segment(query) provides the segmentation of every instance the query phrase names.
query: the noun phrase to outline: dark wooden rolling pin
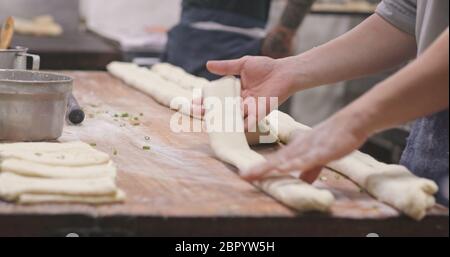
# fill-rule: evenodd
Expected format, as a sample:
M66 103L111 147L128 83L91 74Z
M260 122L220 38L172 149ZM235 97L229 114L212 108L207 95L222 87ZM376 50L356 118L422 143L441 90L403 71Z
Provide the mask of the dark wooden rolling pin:
M73 95L74 94L70 94L67 107L66 118L67 122L71 125L78 125L82 123L83 122L85 118L85 114L81 107L80 107L78 102Z

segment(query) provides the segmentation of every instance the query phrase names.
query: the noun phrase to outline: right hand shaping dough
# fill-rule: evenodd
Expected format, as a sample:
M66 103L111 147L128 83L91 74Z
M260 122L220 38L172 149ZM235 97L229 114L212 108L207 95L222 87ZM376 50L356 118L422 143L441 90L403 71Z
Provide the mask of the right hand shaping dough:
M302 180L310 183L314 182L320 174L320 170L330 162L341 158L347 155L362 145L367 138L366 134L357 132L353 127L352 123L345 119L335 118L330 119L310 130L297 129L297 133L285 136L290 137L288 145L277 152L268 157L268 161L250 169L244 176L246 179L251 181L260 179L270 172L276 171L280 173L287 174L294 171L302 171ZM284 125L290 121L283 120ZM279 131L279 137L283 132ZM284 136L282 134L281 139L283 140ZM296 122L292 119L291 123Z

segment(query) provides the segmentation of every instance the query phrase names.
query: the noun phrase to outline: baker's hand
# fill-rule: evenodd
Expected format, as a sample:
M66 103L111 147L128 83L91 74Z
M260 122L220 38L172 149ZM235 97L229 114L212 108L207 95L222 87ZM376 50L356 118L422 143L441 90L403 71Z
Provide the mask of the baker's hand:
M293 40L295 33L288 29L284 28L280 26L277 26L269 32L263 42L261 51L261 55L277 59L287 57L293 54Z
M222 76L229 75L240 75L242 83L242 90L241 95L244 100L244 106L252 106L252 103L258 103L258 98L265 100L265 108L258 106L255 108L244 108L244 113L247 120L246 127L251 126L258 120L263 118L278 106L270 106L270 97L278 97L278 105L280 105L291 95L295 92L294 83L295 73L290 66L285 67L284 63L267 57L251 57L247 56L237 60L221 61L210 61L207 65L209 71Z
M261 164L241 174L244 178L251 181L258 180L270 173L282 173L301 172L301 179L306 182L311 183L315 181L323 168L329 163L344 157L360 147L368 137L367 133L361 132L357 126L357 121L352 121L352 117L346 118L333 117L309 131L300 131L295 134L290 144L267 158L267 162Z

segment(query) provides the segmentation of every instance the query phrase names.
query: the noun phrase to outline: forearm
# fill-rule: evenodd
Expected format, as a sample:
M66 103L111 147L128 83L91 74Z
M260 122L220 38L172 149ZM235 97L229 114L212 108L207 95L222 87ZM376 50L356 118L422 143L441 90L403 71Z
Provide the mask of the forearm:
M414 57L416 52L415 38L397 29L376 14L369 18L351 31L336 39L328 43L304 53L298 56L282 59L277 62L281 69L288 69L291 74L293 87L298 91L299 90L356 78L382 71L397 66Z
M307 14L310 10L315 0L289 0L280 20L279 27L280 27L293 34L295 34L296 30L297 30Z
M293 45L292 45L295 34L315 0L289 0L284 11L283 12L279 22L268 34L266 38L263 43L261 51L262 55L268 56L277 59L285 57L292 55Z
M371 134L381 130L443 110L448 108L449 100L449 34L448 29L441 36L423 55L393 76L377 86L364 96L352 104L336 115L338 117L345 117L349 122L353 122L357 131L367 134Z

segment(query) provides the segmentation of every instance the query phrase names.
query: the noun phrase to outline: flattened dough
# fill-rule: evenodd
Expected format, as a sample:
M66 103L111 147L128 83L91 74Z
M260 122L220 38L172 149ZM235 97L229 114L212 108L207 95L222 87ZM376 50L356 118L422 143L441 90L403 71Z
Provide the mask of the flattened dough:
M117 189L113 178L87 179L81 181L76 179L50 179L26 177L7 172L2 172L0 175L0 196L4 199L10 201L14 201L19 199L20 195L27 194L41 194L60 195L83 196L95 196L116 195Z
M377 199L397 209L407 215L417 220L421 220L426 216L427 210L435 205L435 200L434 195L438 192L438 187L433 181L417 177L404 167L399 165L389 165L378 161L372 157L359 151L356 151L351 154L337 161L331 163L326 166L331 169L342 174L350 179L366 190ZM287 144L293 139L292 135L298 130L306 131L311 128L297 122L288 115L275 110L266 119L270 124L272 130L276 131L281 142Z
M216 156L223 161L233 165L241 171L245 171L251 167L264 161L264 157L250 149L244 133L244 126L242 118L235 118L235 113L240 114L240 104L236 105L239 110L232 110L236 107L231 107L227 105L224 111L212 110L215 108L222 108L224 102L226 97L236 97L240 96L240 84L238 80L232 77L228 77L212 83L212 85L204 88L205 104L207 111L205 120L208 120L209 113L214 113L214 119L222 120L224 125L226 121L235 124L236 132L214 132L210 127L209 136L211 146ZM265 179L254 184L256 186L282 203L301 212L314 210L319 211L327 211L334 201L334 197L329 191L317 189L310 185L299 180L299 179L286 175L281 176L277 175ZM212 102L210 97L216 97L220 99L222 104L217 106L217 101L212 100ZM218 113L223 113L220 118ZM208 128L208 121L206 123Z
M116 168L112 161L111 161L106 164L102 164L98 165L74 167L58 166L52 166L30 161L25 160L13 159L7 159L0 162L0 171L5 172L9 172L24 176L38 177L49 178L61 178L84 179L106 177L116 178Z
M52 143L37 143L36 145L24 143L10 144L0 144L0 155L1 159L17 159L26 161L37 162L42 164L60 166L84 166L105 164L109 162L109 156L105 153L98 151L87 144L80 142L76 142L68 144Z
M115 194L111 195L99 196L85 196L63 195L39 194L24 194L19 196L18 203L28 205L34 204L49 203L75 203L97 205L117 203L125 201L125 196L126 198L124 191L118 190Z

